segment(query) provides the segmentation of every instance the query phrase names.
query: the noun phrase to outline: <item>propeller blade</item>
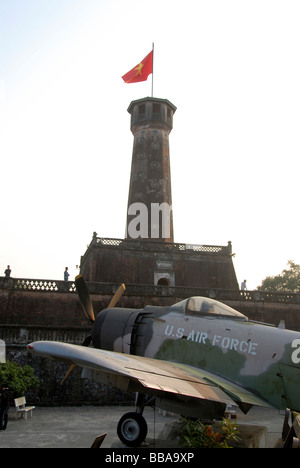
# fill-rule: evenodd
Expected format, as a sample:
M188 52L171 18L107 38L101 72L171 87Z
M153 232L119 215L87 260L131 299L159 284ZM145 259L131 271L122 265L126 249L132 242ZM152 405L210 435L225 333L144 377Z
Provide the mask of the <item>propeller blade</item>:
M69 369L68 371L62 380L61 379L60 385L64 385L63 384L67 378L69 376L76 366L73 364L72 364Z
M113 308L118 303L121 298L123 294L126 289L125 285L123 283L118 289L114 295L108 307L109 308Z
M85 314L88 319L92 322L94 322L95 321L95 317L92 303L88 290L87 286L84 279L82 275L78 275L75 279L75 283L79 298Z

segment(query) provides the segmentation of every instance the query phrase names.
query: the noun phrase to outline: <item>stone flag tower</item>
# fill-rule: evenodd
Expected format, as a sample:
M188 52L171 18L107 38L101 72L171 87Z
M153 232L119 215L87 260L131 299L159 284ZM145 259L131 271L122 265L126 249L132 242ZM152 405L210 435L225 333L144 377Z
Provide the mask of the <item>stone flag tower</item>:
M131 130L134 136L130 185L129 192L127 217L126 234L127 239L163 242L174 242L171 183L169 135L173 127L173 118L176 108L172 103L165 99L147 97L132 102L127 110L131 115Z
M131 130L134 136L125 239L101 238L95 233L87 250L81 258L80 271L86 281L132 285L145 285L145 294L147 295L147 285L192 288L200 288L239 289L232 261L231 243L225 246L178 244L174 242L171 185L169 135L173 126L173 116L177 108L168 100L148 97L131 102L128 109L131 116Z

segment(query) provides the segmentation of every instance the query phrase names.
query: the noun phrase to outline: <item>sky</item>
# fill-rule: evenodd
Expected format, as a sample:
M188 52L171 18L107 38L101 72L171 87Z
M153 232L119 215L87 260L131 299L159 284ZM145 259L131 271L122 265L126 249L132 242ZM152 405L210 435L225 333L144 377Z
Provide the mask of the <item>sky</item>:
M13 278L63 279L64 266L69 266L70 280L77 276L80 260L96 231L99 237L124 238L133 141L127 109L131 101L151 95L152 74L144 83L125 84L121 77L143 59L155 44L153 84L155 97L170 100L176 107L170 143L175 243L225 245L231 240L235 256L233 260L239 283L247 278L248 289L255 289L266 276L280 274L290 260L300 263L299 241L300 69L299 53L300 37L300 0L146 0L0 0L0 189L1 193L0 276L10 264Z

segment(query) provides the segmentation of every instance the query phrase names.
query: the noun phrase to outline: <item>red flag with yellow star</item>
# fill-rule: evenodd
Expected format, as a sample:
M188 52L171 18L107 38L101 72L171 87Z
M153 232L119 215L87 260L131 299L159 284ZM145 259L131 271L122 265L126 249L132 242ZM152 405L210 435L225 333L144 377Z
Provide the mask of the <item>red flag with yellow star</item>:
M149 74L153 73L153 49L139 64L123 76L122 77L125 83L133 83L145 81L148 79Z

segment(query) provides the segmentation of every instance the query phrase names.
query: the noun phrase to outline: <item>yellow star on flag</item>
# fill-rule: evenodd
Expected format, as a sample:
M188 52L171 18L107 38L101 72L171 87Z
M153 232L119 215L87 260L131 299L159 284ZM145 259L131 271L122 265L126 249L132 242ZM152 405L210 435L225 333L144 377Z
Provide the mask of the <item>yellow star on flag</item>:
M142 62L134 69L137 70L136 76L138 75L142 75L142 70L144 66L144 65Z

